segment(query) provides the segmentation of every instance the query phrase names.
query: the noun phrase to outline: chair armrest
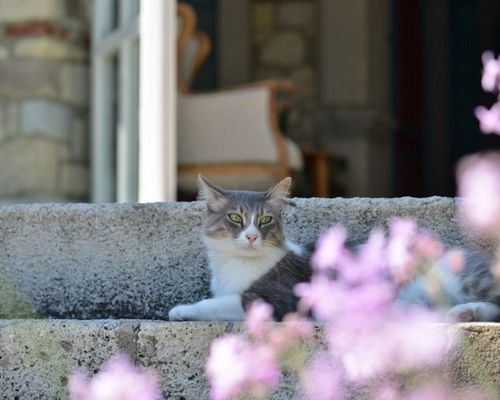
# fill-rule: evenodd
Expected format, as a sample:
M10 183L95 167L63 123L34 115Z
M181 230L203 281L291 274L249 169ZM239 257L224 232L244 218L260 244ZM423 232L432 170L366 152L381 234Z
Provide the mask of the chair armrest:
M214 92L195 94L179 94L178 101L178 156L180 165L192 164L253 162L260 163L283 163L286 167L287 157L286 148L282 134L279 130L276 103L274 96L278 84L266 81Z

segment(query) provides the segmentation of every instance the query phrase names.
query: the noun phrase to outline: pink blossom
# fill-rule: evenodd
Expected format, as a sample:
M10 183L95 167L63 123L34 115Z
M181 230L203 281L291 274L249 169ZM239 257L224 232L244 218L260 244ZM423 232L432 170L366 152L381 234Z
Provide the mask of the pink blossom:
M458 273L464 269L465 263L465 256L463 251L459 248L450 248L445 254L444 259L449 267L454 273Z
M259 299L253 301L248 311L245 323L247 328L251 335L257 338L262 338L268 333L269 329L269 324L273 319L273 309L270 305Z
M443 243L438 239L429 231L422 230L416 235L415 242L415 249L416 255L420 258L432 261L436 260L443 256L445 251L445 247Z
M449 388L441 384L436 383L432 383L419 388L409 395L404 398L406 400L457 400L461 399L466 400L461 396L457 396L457 393L455 393Z
M360 247L358 256L354 259L352 258L346 262L341 271L342 278L348 282L353 283L370 280L374 278L379 279L387 274L387 266L385 261L386 255L386 241L384 232L379 229L374 229L370 234L367 242Z
M119 355L114 357L106 363L98 374L91 378L81 373L76 373L71 376L69 380L69 392L71 400L157 400L161 399L161 393L156 376L150 372L141 370L132 364L124 355Z
M344 386L341 374L342 370L340 366L334 365L328 354L324 353L319 353L314 358L307 368L301 373L301 381L305 397L312 400L329 400L344 399Z
M315 251L311 260L313 267L319 270L333 269L344 257L346 252L345 245L347 234L345 228L341 226L336 226L331 228L325 233L321 235L317 243Z
M215 400L222 400L236 397L242 393L249 373L249 365L250 360L247 359L248 353L248 344L242 337L234 335L229 335L214 341L211 346L210 353L206 366L206 371L211 383L211 397Z
M290 313L285 316L281 325L276 327L270 332L269 341L272 346L279 351L283 351L284 350L301 339L311 337L313 333L313 326L310 320L306 319L297 313Z
M485 51L482 56L483 66L483 71L481 83L484 90L489 92L493 92L499 89L500 77L500 59L495 59L493 52L489 51Z
M343 292L339 283L333 281L326 276L322 275L314 275L309 283L301 283L295 286L295 292L298 297L300 297L300 306L306 310L313 310L315 317L321 320L329 320L333 318L338 309L341 302L341 296L343 296Z
M377 391L376 395L375 396L375 400L400 400L400 392L394 384L388 383L382 385Z
M476 107L474 112L476 117L480 123L480 129L483 133L488 134L492 133L500 135L500 103L495 103L490 110L483 106Z
M417 233L417 226L415 222L408 218L394 218L389 223L389 239L387 247L387 261L389 269L397 283L402 283L407 281L411 276L416 263L415 257L412 251L412 247Z
M211 383L211 398L217 400L232 399L248 391L261 390L266 387L276 385L281 377L274 350L268 346L260 344L252 344L246 341L243 337L235 335L229 335L214 341L211 346L209 358L206 365L206 371Z
M463 158L460 162L457 169L458 191L459 196L466 198L459 203L459 209L460 215L465 223L471 227L485 234L498 234L500 231L500 154L496 153L490 153L483 155L474 155Z
M327 337L332 353L337 355L340 359L348 380L359 383L380 376L423 368L439 364L450 347L453 339L449 337L444 329L435 324L443 319L441 315L427 310L393 308L371 320L370 324L361 325L358 315L352 313L350 321L347 316L340 324L333 324L328 328Z

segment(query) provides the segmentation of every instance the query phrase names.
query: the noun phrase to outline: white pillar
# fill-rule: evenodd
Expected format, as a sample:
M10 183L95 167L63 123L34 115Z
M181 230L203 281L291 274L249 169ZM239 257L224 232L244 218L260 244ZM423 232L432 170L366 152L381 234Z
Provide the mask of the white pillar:
M121 43L119 53L119 113L117 139L116 196L118 202L136 202L138 198L138 165L139 121L138 117L139 99L139 50L138 40L129 38ZM125 26L136 18L138 10L138 0L121 0L120 9L120 25Z
M140 122L139 145L139 202L167 201L176 199L176 172L177 168L176 151L176 22L176 0L141 0L140 31L141 44L140 57Z
M112 103L114 90L112 61L110 57L94 53L92 59L93 86L92 91L92 158L91 162L92 190L92 202L112 202L115 198L115 181L113 159L113 154L115 150L113 146L113 116ZM96 14L93 29L93 44L99 43L111 27L112 19L112 13L111 2L104 0L97 0L95 4Z

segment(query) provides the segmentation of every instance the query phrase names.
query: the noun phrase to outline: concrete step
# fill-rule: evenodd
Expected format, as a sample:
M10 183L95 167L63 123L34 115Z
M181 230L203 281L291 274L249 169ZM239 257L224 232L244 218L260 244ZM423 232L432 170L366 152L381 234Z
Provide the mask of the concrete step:
M211 341L227 332L235 332L241 329L241 325L230 323L172 322L137 320L0 320L0 391L2 399L57 399L66 398L67 375L82 365L90 371L97 371L102 363L118 352L125 352L138 364L152 368L161 376L164 399L193 400L208 399L208 384L203 371ZM451 330L461 332L468 344L467 351L457 351L447 361L452 377L461 384L470 385L487 382L500 389L500 324L474 323L449 326ZM273 395L272 399L287 400L300 398L300 394L296 392L295 377L288 375ZM321 332L320 326L317 331L319 336Z
M59 318L124 318L143 319L164 318L170 307L181 302L192 302L207 296L209 277L199 232L203 209L202 203L165 203L161 204L46 205L0 206L0 287L11 288L0 291L0 317L47 316ZM412 216L423 226L432 230L450 245L461 245L470 241L461 232L456 222L454 199L434 197L423 199L405 198L389 199L292 199L285 210L287 237L301 243L313 242L321 231L333 224L345 224L351 235L351 242L358 243L366 239L370 230L376 226L384 226L391 216ZM492 249L492 245L472 238L473 244ZM18 301L12 305L13 290ZM19 307L21 297L23 307Z
M181 302L192 302L208 296L208 274L205 255L199 236L204 205L196 203L131 204L19 205L0 207L0 318L12 318L0 320L0 397L8 399L49 399L64 398L68 373L81 364L94 371L118 350L126 351L138 363L156 368L162 377L166 399L207 399L207 384L202 372L210 341L225 332L239 329L239 325L225 323L175 323L152 320L165 318L170 307ZM412 216L420 225L433 230L446 244L479 246L491 251L494 245L463 234L457 224L454 199L434 197L425 199L294 199L289 201L284 215L288 238L301 243L313 242L322 230L334 224L343 224L349 229L351 243L364 242L373 226L385 226L391 216ZM470 324L450 328L463 330L471 339L490 378L499 386L500 326L493 324ZM461 354L453 364L453 373L464 383L474 382L477 377L476 362L468 354ZM295 398L293 379L288 377L274 398L282 399Z

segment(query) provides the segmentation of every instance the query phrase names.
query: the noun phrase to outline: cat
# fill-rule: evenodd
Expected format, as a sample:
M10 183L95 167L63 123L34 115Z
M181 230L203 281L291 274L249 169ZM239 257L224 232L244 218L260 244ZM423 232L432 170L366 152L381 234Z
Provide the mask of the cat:
M207 250L211 280L210 287L213 297L193 304L177 305L169 311L169 320L244 320L249 305L256 299L261 299L273 307L275 319L279 321L288 313L297 310L298 299L294 292L295 284L309 281L312 275L310 264L313 246L302 246L285 239L283 232L282 212L291 184L291 178L286 178L266 192L230 191L219 187L200 175L199 180L199 197L206 202L207 207L201 235ZM494 278L490 270L491 257L475 251L467 251L465 266L460 272L450 271L448 262L438 262L439 271L442 277L442 293L449 306L447 314L450 321L500 321L500 282ZM400 288L396 300L403 304L419 304L431 307L436 306L427 289L425 276L418 276Z
M246 309L253 300L260 298L273 306L275 319L280 320L289 312L295 311L298 300L293 291L295 284L310 280L312 272L309 264L312 248L298 245L286 239L283 233L282 212L291 184L291 178L285 178L267 192L229 191L219 187L200 176L198 180L199 186L199 198L206 201L207 206L206 215L202 230L202 238L207 250L211 279L210 288L214 297L192 304L174 306L169 313L169 320L244 320Z

